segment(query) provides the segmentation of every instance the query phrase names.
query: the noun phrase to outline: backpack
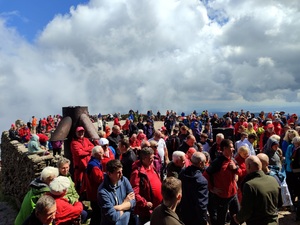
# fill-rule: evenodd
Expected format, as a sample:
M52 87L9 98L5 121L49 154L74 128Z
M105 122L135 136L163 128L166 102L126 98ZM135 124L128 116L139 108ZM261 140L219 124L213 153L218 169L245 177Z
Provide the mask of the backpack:
M275 176L277 177L280 182L280 184L284 181L285 177L283 173L279 171L279 167L274 165L270 165L268 166L270 170L270 175L274 177ZM275 179L277 180L276 177Z
M168 150L168 153L169 157L172 157L172 153L178 149L179 148L180 140L178 136L176 135L172 135L170 136L169 136L165 142L166 142L166 146Z

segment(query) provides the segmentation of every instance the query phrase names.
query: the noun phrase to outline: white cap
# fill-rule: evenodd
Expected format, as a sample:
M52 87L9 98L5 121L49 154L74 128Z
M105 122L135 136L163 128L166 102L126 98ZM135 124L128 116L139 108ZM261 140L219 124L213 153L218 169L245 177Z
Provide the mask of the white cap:
M108 145L109 143L108 139L104 138L100 138L99 142L101 146Z
M53 182L52 180L49 186L50 190L50 192L54 195L60 195L70 187L70 181L68 177L63 176L59 176L55 178L54 178Z

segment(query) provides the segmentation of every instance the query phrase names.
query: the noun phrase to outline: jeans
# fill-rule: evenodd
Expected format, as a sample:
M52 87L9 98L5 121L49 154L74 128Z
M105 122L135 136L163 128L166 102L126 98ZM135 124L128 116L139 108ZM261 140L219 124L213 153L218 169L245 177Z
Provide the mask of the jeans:
M208 211L210 216L210 220L212 225L224 225L226 221L226 218L228 210L232 219L231 220L230 224L232 225L236 225L236 224L233 219L233 215L238 213L240 206L238 200L237 195L235 195L229 198L222 198L210 192L209 195Z

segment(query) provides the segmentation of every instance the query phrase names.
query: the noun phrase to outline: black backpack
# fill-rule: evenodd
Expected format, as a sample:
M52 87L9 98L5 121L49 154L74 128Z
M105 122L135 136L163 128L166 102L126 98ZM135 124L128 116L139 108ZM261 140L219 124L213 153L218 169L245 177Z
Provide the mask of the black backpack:
M180 144L180 140L178 136L176 135L172 135L168 137L166 141L166 146L168 150L168 154L169 158L172 157L173 152L177 150L178 149Z

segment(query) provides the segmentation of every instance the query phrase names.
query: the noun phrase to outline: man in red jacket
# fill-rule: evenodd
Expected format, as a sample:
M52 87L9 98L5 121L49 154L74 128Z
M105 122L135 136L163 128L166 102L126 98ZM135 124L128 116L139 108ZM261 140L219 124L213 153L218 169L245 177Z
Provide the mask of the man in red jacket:
M85 131L83 127L79 126L76 130L76 137L72 140L71 145L71 150L73 162L74 172L74 181L76 189L79 195L84 191L85 187L82 186L82 184L84 173L86 169L91 156L92 149L94 146L89 140L89 139L84 137L84 135Z
M159 175L156 171L153 166L154 157L154 153L153 149L149 147L144 147L140 152L140 160L136 161L132 166L132 172L130 182L134 191L136 200L135 214L139 216L140 224L144 224L149 221L150 221L150 217L153 211L162 201L161 186L162 184Z
M237 189L236 176L242 174L241 170L238 166L233 158L234 147L232 141L228 139L224 139L220 144L220 148L222 152L222 155L218 156L210 165L206 170L203 175L207 179L208 183L209 195L208 209L210 216L211 224L216 225L225 224L226 217L228 209L230 213L231 217L239 211L239 205L237 197ZM231 225L236 224L232 218Z

